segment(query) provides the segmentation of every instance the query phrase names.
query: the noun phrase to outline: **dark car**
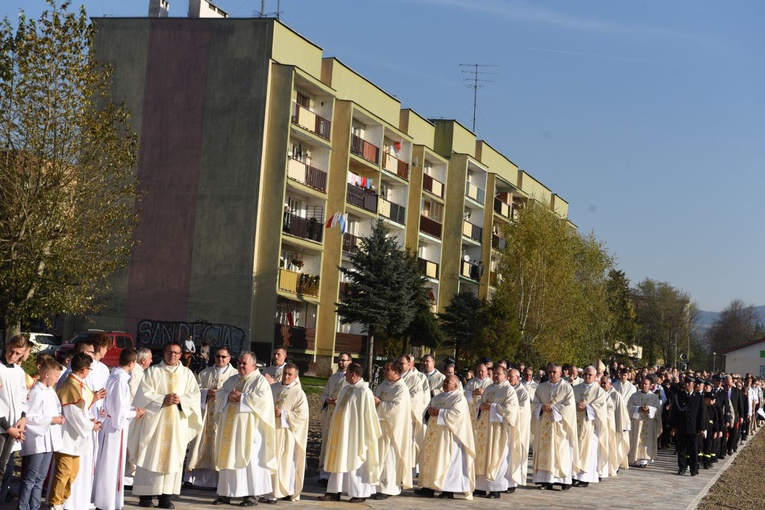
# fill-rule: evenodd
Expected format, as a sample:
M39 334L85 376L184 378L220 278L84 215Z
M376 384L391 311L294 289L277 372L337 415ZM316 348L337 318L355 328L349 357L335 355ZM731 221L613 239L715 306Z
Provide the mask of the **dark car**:
M86 330L88 331L78 333L71 339L59 347L55 352L55 357L61 364L69 352L73 349L75 344L82 340L90 338L99 334L104 334L108 336L110 340L110 344L106 354L101 361L109 367L113 367L118 366L120 354L124 348L135 348L135 344L132 335L123 331L116 331Z

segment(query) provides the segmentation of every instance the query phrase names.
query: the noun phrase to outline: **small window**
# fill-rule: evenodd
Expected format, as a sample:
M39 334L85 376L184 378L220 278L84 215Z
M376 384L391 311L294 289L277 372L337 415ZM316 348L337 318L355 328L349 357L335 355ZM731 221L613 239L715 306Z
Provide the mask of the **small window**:
M116 339L116 347L121 348L125 348L129 347L129 345L126 337L122 336L117 336Z

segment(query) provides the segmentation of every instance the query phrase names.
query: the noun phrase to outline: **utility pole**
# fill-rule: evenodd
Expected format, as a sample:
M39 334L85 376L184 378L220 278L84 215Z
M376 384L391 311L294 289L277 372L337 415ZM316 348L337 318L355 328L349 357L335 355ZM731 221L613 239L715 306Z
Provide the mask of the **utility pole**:
M467 70L463 69L462 74L466 75L465 80L467 84L466 86L474 89L473 113L472 126L472 132L475 133L477 102L477 91L480 86L478 82L492 82L492 80L479 79L479 75L497 74L479 70L479 68L492 67L498 67L498 65L488 64L458 64L462 67L467 68Z

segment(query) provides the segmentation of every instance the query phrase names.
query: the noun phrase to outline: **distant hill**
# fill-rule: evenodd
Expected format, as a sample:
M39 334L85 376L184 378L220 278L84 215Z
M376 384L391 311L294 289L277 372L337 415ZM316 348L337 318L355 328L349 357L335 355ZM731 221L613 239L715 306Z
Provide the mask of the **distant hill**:
M698 324L704 331L713 324L717 318L719 316L720 312L707 311L699 310L699 320ZM754 308L758 314L761 322L765 323L765 305L761 305Z

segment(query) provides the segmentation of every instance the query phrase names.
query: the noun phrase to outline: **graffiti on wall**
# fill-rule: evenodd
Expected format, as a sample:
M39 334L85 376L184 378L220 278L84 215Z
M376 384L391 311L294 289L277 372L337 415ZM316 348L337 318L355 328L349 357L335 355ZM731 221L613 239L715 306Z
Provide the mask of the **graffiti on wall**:
M137 324L137 341L138 347L145 347L151 349L160 349L169 342L174 340L181 343L191 335L198 346L205 340L210 346L212 351L218 347L227 347L232 355L236 356L244 350L249 350L249 346L245 346L245 334L243 330L235 326L224 324L213 324L205 322L176 322L160 321L144 319Z

